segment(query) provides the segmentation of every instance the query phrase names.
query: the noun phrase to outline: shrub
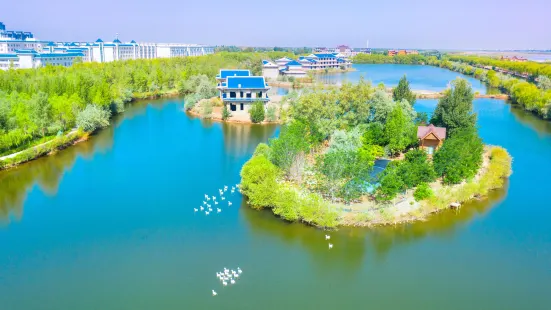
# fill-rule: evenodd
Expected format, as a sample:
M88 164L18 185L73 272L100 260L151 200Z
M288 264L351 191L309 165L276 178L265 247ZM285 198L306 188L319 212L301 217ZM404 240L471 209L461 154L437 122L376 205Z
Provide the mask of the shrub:
M270 152L270 148L267 144L263 143L259 143L254 152L253 156L257 156L262 155L266 157L267 158L269 158Z
M266 117L269 122L273 122L277 120L276 109L277 108L273 105L267 106Z
M420 201L428 198L432 196L433 195L433 191L432 190L428 184L423 182L424 183L420 183L415 190L413 195L416 201Z
M105 127L109 125L110 112L98 106L93 104L88 104L85 109L78 113L76 121L77 126L83 130L87 132L92 132L97 129Z
M271 207L275 205L275 200L278 195L278 184L276 180L279 172L278 168L274 165L263 155L259 155L251 158L243 167L241 171L241 189L245 195L249 198L250 205L254 208L258 208Z
M194 94L193 94L186 96L184 99L184 108L185 110L189 110L193 109L199 100L199 99L198 95Z
M201 114L203 118L212 118L213 107L211 102L209 101L211 100L203 100L201 103L201 107L202 109Z
M231 114L228 108L227 109L227 105L224 105L223 109L222 110L222 120L224 120L224 121L230 118L231 116Z
M433 162L436 173L443 178L444 183L451 184L457 184L464 180L475 176L482 163L483 145L482 141L475 128L466 128L455 133L453 137L446 139L442 147L435 153Z
M265 114L264 107L263 103L259 101L256 101L249 110L250 118L253 123L259 123L265 120Z

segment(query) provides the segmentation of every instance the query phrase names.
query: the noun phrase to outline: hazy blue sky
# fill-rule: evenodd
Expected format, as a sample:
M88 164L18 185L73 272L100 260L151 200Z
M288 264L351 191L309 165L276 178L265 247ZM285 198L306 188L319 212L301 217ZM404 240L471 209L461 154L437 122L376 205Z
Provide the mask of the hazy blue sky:
M282 0L276 1L240 0L204 0L200 1L178 0L102 0L86 1L64 0L26 0L22 2L10 0L3 2L0 18L9 29L32 31L38 39L70 41L112 40L118 32L121 40L130 41L200 43L221 45L288 46L334 46L338 44L346 44L356 47L364 47L368 38L371 47L490 49L525 49L530 48L551 49L551 0L465 0L457 1L435 0L400 0L380 1L358 0L321 1Z

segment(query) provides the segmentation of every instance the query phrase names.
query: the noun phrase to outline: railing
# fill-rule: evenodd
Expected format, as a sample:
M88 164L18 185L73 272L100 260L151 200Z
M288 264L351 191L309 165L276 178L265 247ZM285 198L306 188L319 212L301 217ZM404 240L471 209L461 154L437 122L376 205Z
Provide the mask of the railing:
M229 98L224 96L222 97L223 101L232 102L247 102L264 101L269 101L269 98Z

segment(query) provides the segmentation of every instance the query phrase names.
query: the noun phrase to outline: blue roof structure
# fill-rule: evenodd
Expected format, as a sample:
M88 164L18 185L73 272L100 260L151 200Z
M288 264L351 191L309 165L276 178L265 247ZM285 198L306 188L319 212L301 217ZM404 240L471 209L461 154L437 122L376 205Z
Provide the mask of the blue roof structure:
M130 43L135 44L136 44L136 41L135 40L131 40Z
M18 58L17 54L9 54L5 53L7 54L0 54L0 58L13 58L17 59Z
M225 79L229 77L234 76L246 77L251 75L249 70L245 70L233 69L228 70L222 69L217 77L220 78Z
M314 54L316 57L321 58L335 58L335 55L330 53L321 53L319 54Z
M99 43L103 43L103 41L99 38L94 42Z
M286 64L286 66L302 66L302 64L301 64L295 60L292 60L292 61Z
M346 60L342 58L338 58L337 61L339 63L346 63Z
M117 38L112 42L115 43L123 43Z
M48 45L49 46L55 46L57 45L53 42L49 42Z
M227 89L265 89L269 87L266 85L264 77L260 76L248 76L244 77L234 76L229 76L227 79Z

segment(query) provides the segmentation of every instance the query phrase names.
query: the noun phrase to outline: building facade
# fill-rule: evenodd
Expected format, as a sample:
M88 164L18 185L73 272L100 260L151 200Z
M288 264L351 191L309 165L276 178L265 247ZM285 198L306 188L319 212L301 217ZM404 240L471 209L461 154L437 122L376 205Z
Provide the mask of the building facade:
M268 92L270 88L266 82L264 76L251 76L249 70L221 70L217 76L219 95L224 105L228 106L229 110L234 113L248 113L248 111L254 102L260 101L265 104L269 101Z
M168 58L175 57L200 56L214 53L214 46L191 44L169 43L138 43L133 40L129 42L123 42L116 38L111 42L105 42L99 39L94 42L56 42L36 40L31 32L17 31L7 31L5 25L0 22L0 69L4 70L24 68L35 68L49 64L56 65L71 66L78 56L84 62L107 62L123 60L138 59Z
M305 77L308 71L313 70L338 69L349 69L352 65L349 59L342 54L334 52L336 53L317 53L306 56L300 56L298 60L291 59L286 57L275 60L275 64L269 61L263 61L263 76L267 78L276 79L280 76L291 76L297 78ZM273 71L274 64L278 69L277 77Z

